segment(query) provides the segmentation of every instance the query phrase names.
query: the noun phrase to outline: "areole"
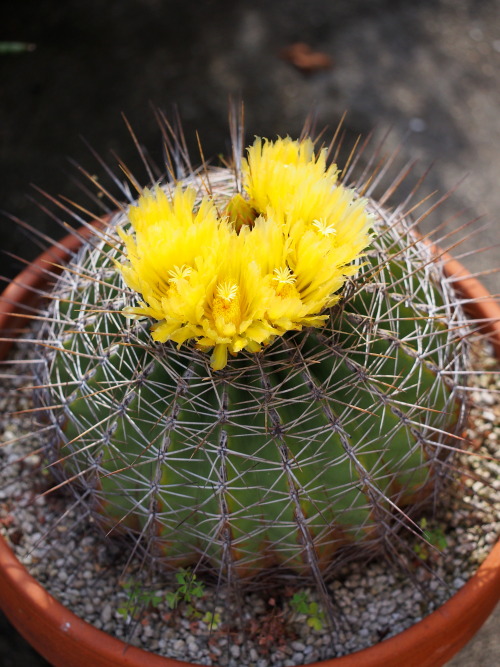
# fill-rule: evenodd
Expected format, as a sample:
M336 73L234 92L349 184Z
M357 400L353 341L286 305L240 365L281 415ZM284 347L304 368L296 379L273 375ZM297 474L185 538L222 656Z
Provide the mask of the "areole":
M85 667L89 664L99 667L127 666L132 667L180 667L193 664L159 656L128 645L91 626L61 605L32 577L16 558L5 541L0 537L0 605L9 619L29 643L55 667ZM409 667L440 667L466 644L486 619L500 599L500 543L498 543L476 573L462 589L440 608L404 632L365 650L346 656L315 663L310 667L399 667L403 664ZM44 288L55 271L54 265L63 264L93 231L91 225L69 235L37 258L6 288L0 298L0 329L5 340L0 343L0 358L4 358L15 339L16 331L28 322L23 313L36 304L37 294ZM444 254L446 275L453 278L453 285L464 301L467 309L475 319L482 321L481 330L491 335L496 355L500 359L500 307L481 284L456 261Z

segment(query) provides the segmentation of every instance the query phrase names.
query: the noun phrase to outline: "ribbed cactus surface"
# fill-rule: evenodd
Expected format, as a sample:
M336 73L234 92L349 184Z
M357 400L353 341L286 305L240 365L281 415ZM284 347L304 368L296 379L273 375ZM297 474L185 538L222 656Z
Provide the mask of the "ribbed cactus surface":
M126 213L118 213L101 236L84 245L55 287L43 329L46 346L39 398L55 428L48 449L61 477L72 480L97 519L110 531L127 532L169 567L204 562L227 576L251 577L273 566L306 574L315 571L332 573L347 548L374 550L394 547L401 528L427 503L437 502L463 420L463 409L456 390L464 367L463 316L427 245L414 236L406 219L382 210L371 200L367 205L373 218L374 238L355 275L349 278L340 302L328 309L324 325L283 334L258 353L240 352L221 370L213 370L209 355L190 344L152 341L149 320L128 318L122 311L137 305L137 295L127 287L115 263L123 260L118 228L127 228ZM235 193L232 171L215 168L209 175L212 189L223 201ZM190 180L201 189L206 176Z

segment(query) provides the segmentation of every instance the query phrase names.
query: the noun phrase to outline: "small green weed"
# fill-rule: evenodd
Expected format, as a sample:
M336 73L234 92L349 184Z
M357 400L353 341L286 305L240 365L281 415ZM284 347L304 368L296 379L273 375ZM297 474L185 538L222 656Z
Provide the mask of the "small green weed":
M162 595L152 591L144 590L143 585L132 578L121 584L127 595L127 600L117 610L120 615L124 617L131 616L136 619L141 610L148 608L157 608L164 600L170 609L175 609L181 604L185 604L185 616L195 618L199 618L213 629L217 628L221 622L220 613L207 611L203 616L196 608L195 600L201 598L205 595L205 589L203 583L199 581L194 573L187 569L182 568L176 574L177 587L175 591L168 591Z
M317 602L310 601L308 591L301 591L294 594L290 600L290 604L294 612L298 614L304 614L307 618L307 625L315 630L319 630L323 629L325 621L325 614Z
M424 517L420 520L419 525L422 530L422 535L428 543L420 542L414 545L413 549L416 555L422 560L426 560L429 558L431 551L429 543L439 551L443 551L448 545L447 539L442 527L438 526L431 528L429 528L428 520Z
M176 609L180 603L185 603L188 616L198 616L199 614L194 605L195 600L203 597L205 592L203 583L199 581L194 573L187 569L183 568L176 573L177 587L176 591L170 591L165 594L165 599L170 609Z
M133 579L129 579L121 584L127 595L127 599L124 604L118 607L117 611L121 616L126 617L130 615L134 618L136 618L140 610L146 608L157 608L162 600L162 596L152 591L144 590L143 585Z
M220 626L222 621L220 613L216 612L207 611L201 619L209 628L211 630L216 630Z

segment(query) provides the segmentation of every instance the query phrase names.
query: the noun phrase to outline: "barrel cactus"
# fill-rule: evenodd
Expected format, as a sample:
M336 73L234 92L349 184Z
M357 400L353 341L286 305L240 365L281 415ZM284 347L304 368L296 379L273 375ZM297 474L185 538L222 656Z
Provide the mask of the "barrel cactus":
M392 213L344 182L335 164L328 164L326 149L315 149L311 139L257 140L232 167L211 168L152 185L114 215L82 247L55 285L42 329L44 361L40 371L38 399L53 427L46 452L63 483L70 482L97 520L110 533L125 534L167 568L205 566L228 580L253 581L269 572L326 580L349 556L398 552L403 531L417 532L418 513L440 503L466 413L459 392L467 356L463 314L427 244L415 234L412 223L396 209Z

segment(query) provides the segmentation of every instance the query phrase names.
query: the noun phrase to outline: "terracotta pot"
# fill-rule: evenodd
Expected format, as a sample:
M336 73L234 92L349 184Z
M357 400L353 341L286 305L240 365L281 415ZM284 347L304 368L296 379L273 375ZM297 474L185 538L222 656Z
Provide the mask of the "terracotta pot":
M186 667L188 663L161 657L128 645L93 627L62 606L31 576L15 557L4 540L0 537L0 604L10 621L33 647L56 667L115 667L119 666L140 667ZM347 656L316 663L310 667L440 667L464 646L486 620L500 598L500 541L475 574L462 589L440 608L407 630L374 646ZM9 285L0 298L0 330L12 332L11 337L15 337L16 329L30 321L21 316L35 301L33 292L47 286L49 262L64 263L80 244L80 239L70 234L61 243L44 253ZM482 328L491 335L497 355L500 359L500 308L483 286L456 261L447 257L446 273L454 278L454 284L472 316L483 321ZM4 357L12 342L9 338L0 349L0 358ZM84 230L82 235L87 236L89 230Z

